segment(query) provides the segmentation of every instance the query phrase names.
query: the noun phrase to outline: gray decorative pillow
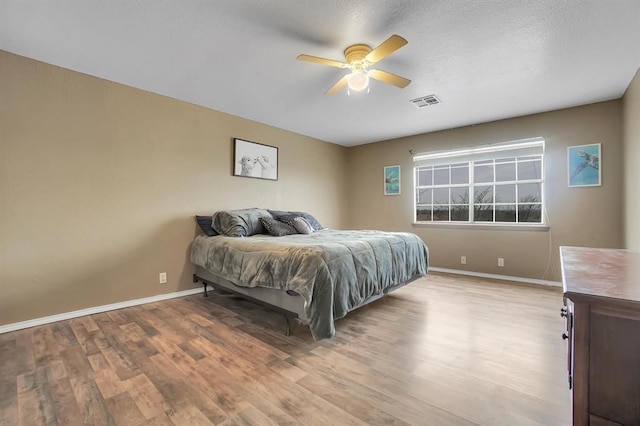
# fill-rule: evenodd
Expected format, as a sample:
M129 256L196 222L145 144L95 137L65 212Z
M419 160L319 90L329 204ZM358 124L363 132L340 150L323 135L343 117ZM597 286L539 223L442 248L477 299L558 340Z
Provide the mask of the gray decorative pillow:
M313 228L312 227L306 219L302 217L298 217L293 220L293 222L295 230L299 232L301 234L310 234L314 232Z
M213 215L212 228L220 234L235 237L242 237L265 233L265 230L259 218L272 218L271 214L266 209L252 208L247 209L219 211Z
M314 231L320 230L324 228L313 216L306 212L286 211L268 210L275 219L283 221L281 218L290 216L299 217L303 217L312 227Z
M302 217L310 224L314 231L325 229L325 227L320 224L313 216L305 212L302 212Z
M295 228L294 224L294 220L299 217L303 217L302 216L294 214L289 214L285 215L281 215L275 219L277 220Z
M259 218L263 226L270 235L277 236L283 236L297 234L296 229L292 226L286 223L270 218Z

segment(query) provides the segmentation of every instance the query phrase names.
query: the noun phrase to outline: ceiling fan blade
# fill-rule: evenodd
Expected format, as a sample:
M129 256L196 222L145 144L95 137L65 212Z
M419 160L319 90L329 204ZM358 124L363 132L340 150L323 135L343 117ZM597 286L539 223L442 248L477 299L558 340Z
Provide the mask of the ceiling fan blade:
M346 75L342 77L339 81L326 92L325 95L333 95L340 91L343 87L347 85L350 74L346 74Z
M323 58L318 57L304 54L296 56L298 60L310 62L330 66L341 68L349 67L347 63L341 62Z
M373 64L379 61L394 52L408 43L407 40L400 36L394 34L366 55L364 59L371 64Z
M388 72L374 69L375 70L369 70L368 73L370 77L383 82L393 85L402 89L412 82L410 80Z

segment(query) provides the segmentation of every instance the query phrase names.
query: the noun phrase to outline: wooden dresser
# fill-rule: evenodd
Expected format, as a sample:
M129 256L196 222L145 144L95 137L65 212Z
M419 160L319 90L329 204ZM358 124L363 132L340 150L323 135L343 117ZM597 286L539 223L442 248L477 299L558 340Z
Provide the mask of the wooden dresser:
M570 247L560 247L565 305L560 314L567 319L567 331L562 337L568 341L568 361L569 385L572 393L573 425L640 425L640 255L623 250Z

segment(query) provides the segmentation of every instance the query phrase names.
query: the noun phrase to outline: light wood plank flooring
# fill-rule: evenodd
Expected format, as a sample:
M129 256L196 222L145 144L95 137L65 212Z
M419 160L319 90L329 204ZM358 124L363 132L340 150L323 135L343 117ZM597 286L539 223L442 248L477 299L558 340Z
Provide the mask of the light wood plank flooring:
M169 425L356 424L407 425L570 425L570 405L566 377L566 345L560 338L564 325L558 313L563 301L559 290L434 273L338 321L335 339L314 342L306 326L298 326L291 337L283 336L284 319L251 303L210 293L208 300L199 295L128 308L0 335L0 425L109 425Z

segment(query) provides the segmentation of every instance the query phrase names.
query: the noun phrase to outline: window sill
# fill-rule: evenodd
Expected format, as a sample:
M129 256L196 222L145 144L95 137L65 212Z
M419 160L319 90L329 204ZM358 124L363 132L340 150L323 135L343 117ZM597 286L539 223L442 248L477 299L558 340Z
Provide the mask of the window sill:
M442 222L438 223L416 222L412 222L412 227L427 228L439 228L443 229L447 228L454 229L464 229L487 230L498 230L521 231L548 232L551 226L545 224L526 225L522 224L497 224L493 223L489 224L471 223L458 223Z

